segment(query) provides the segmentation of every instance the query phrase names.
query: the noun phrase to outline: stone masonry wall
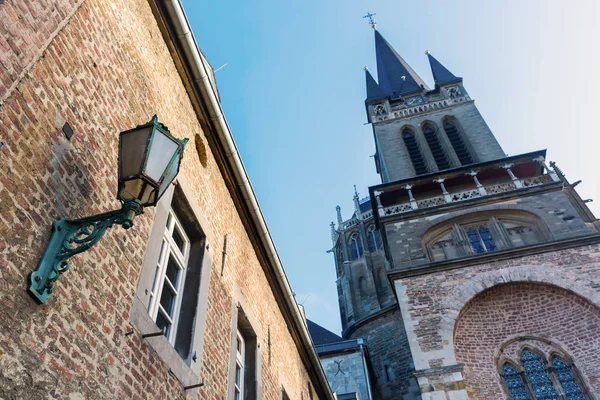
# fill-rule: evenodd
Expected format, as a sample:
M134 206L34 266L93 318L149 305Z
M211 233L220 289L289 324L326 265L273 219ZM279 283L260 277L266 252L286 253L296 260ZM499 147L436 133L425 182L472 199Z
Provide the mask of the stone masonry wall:
M488 212L493 215L494 210L511 211L526 211L536 216L544 223L554 240L569 238L589 234L590 230L574 208L572 204L562 191L553 191L540 194L536 193L529 195L524 194L517 198L479 206L473 206L455 211L438 213L430 212L427 216L409 217L398 216L399 221L385 222L385 228L392 259L396 267L427 263L423 246L423 238L427 231L436 225L452 218L472 213L483 212Z
M401 134L404 127L408 126L415 132L421 151L427 161L429 172L437 172L437 167L422 132L422 123L427 121L431 122L437 127L439 135L446 150L451 155L450 159L457 159L452 148L443 131L443 125L442 120L449 115L455 119L476 155L475 162L481 162L504 158L506 155L502 149L473 102L467 102L438 111L420 114L402 119L377 123L374 127L375 132L389 178L390 182L415 177L415 172Z
M279 375L286 379L291 398L309 398L308 375L212 153L208 149L202 164L193 146L195 136L206 149L208 131L203 133L147 0L100 0L60 1L6 0L0 3L0 142L0 254L0 399L81 399L180 399L186 396L181 385L169 372L167 367L139 335L124 336L133 327L128 318L154 214L152 208L136 219L132 230L113 227L96 247L71 259L72 268L61 277L51 300L39 306L26 293L26 275L35 268L49 238L51 222L59 216L77 218L118 208L116 198L118 132L148 121L155 112L177 137L192 139L185 153L181 173L188 179L210 227L215 252L209 289L203 359L199 360L206 385L197 391L199 399L225 398L228 384L233 287L236 282L250 305L249 311L265 333L270 325L271 359L262 351L262 391L264 399L280 399ZM225 233L228 237L226 269L221 277L221 250ZM61 130L66 121L73 128L74 136L67 142Z
M524 303L528 299L523 292L513 293L511 300L507 297L510 292L499 292L497 299L505 299L502 305L493 300L497 306L493 313L487 308L487 318L499 318L520 308L529 313L530 325L522 325L497 331L498 324L482 327L475 337L467 339L468 332L464 328L468 322L479 323L472 318L482 318L482 312L478 311L455 332L455 323L460 313L472 298L487 289L510 282L533 282L549 284L573 292L598 307L600 302L600 245L594 244L521 257L503 261L483 262L478 265L447 270L411 277L394 279L395 285L416 371L424 371L439 376L453 376L454 389L461 390L460 372L453 369L460 361L467 362L466 375L474 379L470 368L476 363L478 368L490 368L489 347L480 358L473 359L474 355L466 345L468 340L477 341L484 337L500 341L503 336L507 341L512 334L541 333L569 348L584 349L588 344L597 352L597 339L589 336L598 331L598 321L590 316L598 313L591 305L585 306L573 297L568 301L556 291L546 290L548 304L542 303L554 317L545 320L542 314L534 319L533 315L539 307L543 297L532 294L535 302ZM588 323L581 336L573 334L569 337L557 335L556 323L563 326L573 323L570 314L574 312ZM596 369L586 366L588 358L582 354L576 360L582 370L591 375L586 376L595 391L599 389ZM436 387L425 379L420 389L433 393L448 388ZM485 398L475 394L473 398ZM476 393L473 385L470 390ZM497 380L494 384L497 391ZM465 315L471 315L469 310Z
M505 357L518 362L519 358L518 350L525 345L544 354L547 361L551 351L562 350L571 358L588 385L595 393L600 394L600 367L597 361L600 348L600 309L577 295L556 286L527 283L511 283L493 287L476 296L462 311L455 328L455 349L457 362L464 365L464 372L467 391L471 399L499 399L505 396L499 373L500 364ZM517 341L510 346L503 348L508 339ZM548 346L547 342L559 344L557 346Z
M380 315L357 329L350 336L354 338L363 338L366 342L373 374L371 378L374 398L380 400L396 400L401 399L406 400L419 398L415 379L412 374L414 370L407 339L400 312L396 309Z
M357 351L321 356L321 363L326 374L332 390L339 395L350 393L357 393L359 400L365 399L369 399L369 394L367 386L367 379L364 360L360 351Z

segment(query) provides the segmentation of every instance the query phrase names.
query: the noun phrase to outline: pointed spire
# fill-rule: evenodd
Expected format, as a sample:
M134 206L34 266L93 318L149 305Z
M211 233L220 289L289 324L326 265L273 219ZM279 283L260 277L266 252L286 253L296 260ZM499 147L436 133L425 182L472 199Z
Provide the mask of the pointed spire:
M457 77L453 74L446 68L436 59L431 55L429 51L426 51L429 61L436 86L448 83L456 82L461 80L463 78Z
M375 32L375 41L379 86L386 94L390 95L394 98L409 93L419 91L423 88L429 90L426 84L392 47L376 29Z
M364 67L366 79L367 101L372 100L381 99L387 96L379 86L366 67Z
M338 225L338 230L342 230L343 224L343 220L341 211L341 207L338 205L336 206L336 210Z

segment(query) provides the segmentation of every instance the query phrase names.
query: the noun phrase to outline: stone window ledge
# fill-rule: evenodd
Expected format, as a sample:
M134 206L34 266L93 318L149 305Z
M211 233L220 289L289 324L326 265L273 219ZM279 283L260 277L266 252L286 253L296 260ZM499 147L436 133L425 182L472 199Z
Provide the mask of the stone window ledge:
M194 385L200 383L200 378L185 362L168 341L164 335L146 338L141 338L142 334L152 333L160 330L148 314L147 310L143 303L134 295L133 306L130 313L130 319L132 323L137 330L141 340L155 351L163 362L167 365L171 373L185 386Z

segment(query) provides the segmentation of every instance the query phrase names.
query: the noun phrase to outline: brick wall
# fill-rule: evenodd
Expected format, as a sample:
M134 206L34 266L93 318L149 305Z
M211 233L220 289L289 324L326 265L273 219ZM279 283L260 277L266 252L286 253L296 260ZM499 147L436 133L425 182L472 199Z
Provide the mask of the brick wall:
M570 357L594 393L600 393L600 368L597 361L600 348L600 309L582 298L564 289L549 285L522 283L515 283L496 286L483 292L468 303L461 313L455 327L455 350L458 363L464 364L464 372L467 391L472 399L499 399L505 396L498 371L499 360L506 358L519 361L518 349L527 345L549 356L550 352L561 349ZM503 347L508 340L514 341L509 347ZM558 344L553 346L547 342Z
M454 376L445 380L456 382L454 389L461 390L462 376L453 367L461 362L466 362L467 383L471 382L472 398L485 398L475 394L477 377L473 373L475 365L486 371L497 366L488 354L497 350L498 344L488 348L482 345L480 356L474 365L470 345L481 340L508 340L512 334L539 333L551 340L555 340L568 348L578 349L576 362L586 363L583 353L591 348L597 349L597 338L590 335L600 327L597 308L600 304L600 244L583 244L560 250L548 249L537 254L519 256L503 261L483 261L477 265L447 269L440 268L427 274L404 278L396 277L394 281L416 371L427 371L436 376ZM564 288L532 294L530 303L521 286L520 292L512 292L508 289L498 289L498 298L491 296L496 311L491 312L488 303L486 318L502 320L503 316L522 311L527 312L528 325L521 328L512 320L504 320L503 328L499 329L499 322L489 325L481 324L477 318L482 318L483 308L476 308L472 314L466 306L475 296L489 288L512 282L536 282ZM570 331L565 336L556 329L573 323L572 316L580 318L585 328L580 335ZM597 391L597 370L590 369L583 373ZM493 385L487 380L479 384L487 390L492 385L497 394L499 379L495 378ZM434 385L429 387L430 382L423 380L422 390L439 390ZM467 319L455 328L461 309ZM541 313L541 307L547 307L545 313L533 319L532 314ZM466 324L477 324L469 328L471 337L467 338ZM578 299L575 295L565 295L567 290L587 300ZM504 298L503 305L497 302Z
M35 267L48 240L52 221L58 216L77 218L117 208L116 193L118 132L148 121L155 112L177 137L192 139L185 153L181 174L189 181L214 239L213 248L222 249L224 234L228 235L228 256L225 271L221 277L221 251L215 251L206 312L207 320L201 374L207 384L197 392L200 399L226 398L232 314L232 289L237 283L263 333L271 326L272 361L267 360L267 351L262 352L263 399L279 399L279 375L286 379L292 398L308 397L308 375L212 153L208 150L202 164L193 146L195 135L208 148L207 134L201 128L147 0L22 1L8 0L0 3L0 140L5 143L0 152L0 352L0 398L14 399L31 398L81 399L96 398L184 398L183 386L169 373L166 365L138 334L124 336L133 327L128 318L154 214L152 208L136 219L134 229L126 232L119 227L112 228L96 247L71 259L72 269L61 277L51 300L40 307L26 293L26 277ZM73 128L74 137L68 142L61 131L65 121Z

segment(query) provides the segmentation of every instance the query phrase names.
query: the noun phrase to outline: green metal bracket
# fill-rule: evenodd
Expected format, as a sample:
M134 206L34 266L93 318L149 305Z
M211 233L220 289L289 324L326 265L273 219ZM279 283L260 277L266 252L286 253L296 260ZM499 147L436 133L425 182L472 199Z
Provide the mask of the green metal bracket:
M59 277L70 268L67 259L92 247L100 240L108 228L116 224L120 225L127 230L131 227L134 217L143 213L143 208L138 199L124 201L121 209L75 220L68 220L61 218L55 221L52 226L52 232L50 240L36 270L30 273L28 277L29 286L28 291L38 303L44 303L52 294L54 284Z

